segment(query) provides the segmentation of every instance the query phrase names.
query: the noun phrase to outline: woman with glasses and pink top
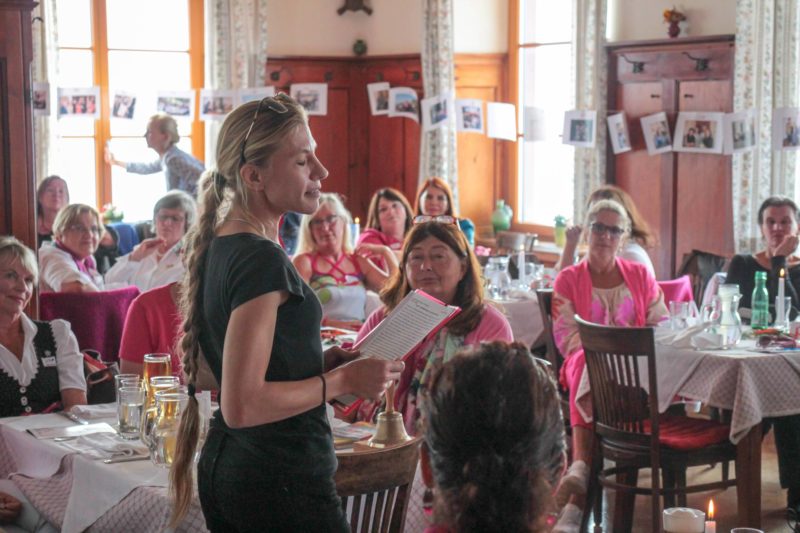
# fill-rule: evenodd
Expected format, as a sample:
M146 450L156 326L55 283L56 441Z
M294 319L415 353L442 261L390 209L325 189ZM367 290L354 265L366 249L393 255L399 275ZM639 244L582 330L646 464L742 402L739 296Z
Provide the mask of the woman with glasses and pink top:
M98 272L93 255L98 246L103 229L99 214L93 207L83 204L71 204L60 210L53 224L54 241L42 245L39 250L40 274L40 290L48 292L87 292L100 291L106 288L102 275Z
M304 216L301 222L298 249L292 261L298 272L316 293L323 309L323 324L340 327L351 327L358 329L365 319L366 289L379 292L388 279L397 269L397 259L389 247L377 244L361 244L353 251L348 229L352 219L337 194L323 193L320 197L320 206L314 214ZM370 256L378 256L388 267L387 271L380 268L371 260Z
M644 265L623 259L618 255L631 231L631 222L624 206L612 200L601 200L592 204L587 215L584 233L589 244L586 260L562 270L555 280L552 309L554 339L565 360L561 370L560 380L570 393L570 420L573 431L573 462L556 491L556 501L561 506L566 505L553 532L578 532L588 481L592 434L591 419L591 407L587 396L576 397L585 370L585 359L574 317L576 313L584 319L597 324L627 327L639 327L658 324L668 313L664 303L663 294L652 275Z
M184 235L192 225L196 217L196 203L190 195L182 191L176 190L168 193L156 202L153 212L153 224L156 236L142 241L128 254L118 259L114 266L105 275L105 282L121 285L134 285L143 291L178 281L182 278L185 271L181 258L181 248Z

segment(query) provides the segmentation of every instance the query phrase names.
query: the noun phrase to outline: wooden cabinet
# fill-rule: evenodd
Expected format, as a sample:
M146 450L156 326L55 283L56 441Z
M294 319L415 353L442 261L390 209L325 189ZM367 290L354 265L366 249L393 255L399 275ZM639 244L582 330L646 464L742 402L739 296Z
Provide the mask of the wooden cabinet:
M650 253L659 279L672 278L685 253L698 249L721 255L732 255L734 251L731 187L732 171L731 156L722 155L672 152L653 156L648 156L639 118L661 111L665 111L673 133L677 114L682 111L732 112L733 82L734 36L716 36L672 40L613 44L608 47L608 114L625 111L631 138L632 151L615 156L609 149L607 156L607 179L629 192L658 237L659 243Z
M36 250L35 216L34 209L35 183L33 167L33 146L30 72L32 56L31 11L36 4L28 0L0 0L0 235L13 235Z
M420 55L399 55L353 58L309 57L269 57L266 68L266 83L288 93L290 84L328 82L328 115L310 117L310 127L318 145L317 154L330 173L322 189L345 194L350 210L365 223L368 205L373 193L380 188L390 186L402 191L413 205L419 180L420 125L412 119L371 115L366 86L370 83L384 81L395 87L402 86L414 88L421 98L423 94ZM501 141L471 133L462 133L458 135L458 150L460 215L471 218L478 226L489 224L495 198L502 196L502 177L506 171L503 161ZM471 54L457 56L455 67L457 98L476 98L488 101L502 101L505 95L506 61L504 54Z

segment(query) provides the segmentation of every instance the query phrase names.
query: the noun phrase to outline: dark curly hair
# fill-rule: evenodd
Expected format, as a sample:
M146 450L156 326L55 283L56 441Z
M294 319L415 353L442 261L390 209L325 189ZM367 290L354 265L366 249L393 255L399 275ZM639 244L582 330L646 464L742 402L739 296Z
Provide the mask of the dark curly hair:
M497 341L463 351L440 368L421 395L421 405L424 436L437 489L436 512L439 523L459 532L526 532L544 530L547 512L552 508L552 489L563 470L565 451L564 427L555 383L544 363L535 360L524 345Z

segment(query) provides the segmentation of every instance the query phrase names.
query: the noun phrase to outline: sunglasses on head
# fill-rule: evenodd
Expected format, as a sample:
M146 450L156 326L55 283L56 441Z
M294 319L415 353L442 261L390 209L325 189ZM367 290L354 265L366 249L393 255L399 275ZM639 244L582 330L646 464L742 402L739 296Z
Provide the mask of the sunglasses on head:
M253 118L242 143L240 154L240 165L245 164L245 152L246 144L252 132L262 108L265 108L278 114L284 114L288 112L288 108L281 102L274 97L268 96L261 100L254 114Z
M457 218L449 215L438 215L434 216L428 215L417 215L413 220L413 224L419 224L429 222L435 222L445 224L457 224Z

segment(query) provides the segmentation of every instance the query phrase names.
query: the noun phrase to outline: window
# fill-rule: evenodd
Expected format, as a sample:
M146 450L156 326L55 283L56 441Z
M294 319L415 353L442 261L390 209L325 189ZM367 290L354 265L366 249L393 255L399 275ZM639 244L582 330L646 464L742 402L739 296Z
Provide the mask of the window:
M516 178L511 185L517 222L524 226L532 225L534 230L547 233L542 226L552 226L556 215L571 216L573 209L574 147L562 144L563 119L565 111L573 109L575 100L573 57L573 1L527 0L515 0L512 4L510 35L510 59L512 96L517 104L519 130L515 158Z
M153 161L158 155L146 146L143 136L148 117L156 111L155 99L157 90L184 90L201 87L203 79L202 61L203 3L186 0L140 0L134 4L127 0L56 0L58 25L58 87L100 87L100 120L67 117L58 121L55 143L56 162L50 167L68 181L71 201L100 206L111 202L123 211L128 222L152 218L152 205L167 191L163 173L147 175L128 174L122 167L111 167L104 162L104 149L108 145L117 159L125 161ZM203 160L203 134L199 121L179 120L180 148ZM111 105L118 90L136 95L133 120L111 118Z

